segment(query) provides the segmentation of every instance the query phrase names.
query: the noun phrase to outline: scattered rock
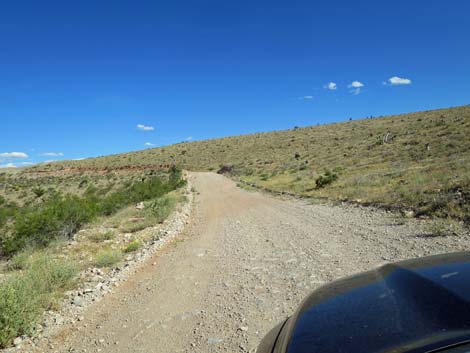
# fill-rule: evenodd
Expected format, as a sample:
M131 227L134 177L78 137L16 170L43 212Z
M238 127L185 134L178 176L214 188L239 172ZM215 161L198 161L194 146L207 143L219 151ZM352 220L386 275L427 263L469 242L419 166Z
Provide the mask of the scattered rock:
M223 339L219 338L216 338L210 337L207 339L207 343L210 344L219 344L223 342Z
M403 211L403 216L407 218L413 218L415 216L415 212L411 210L407 210Z
M73 300L73 304L77 306L83 306L84 302L82 297L78 296L75 296Z
M66 299L61 305L59 312L49 311L45 313L43 321L39 323L32 340L23 340L20 336L15 340L14 345L35 345L38 339L49 341L49 337L53 337L59 327L64 324L71 323L75 321L83 321L84 317L80 315L85 307L102 299L112 288L133 275L137 266L141 264L151 255L158 251L180 233L188 222L191 213L193 193L188 193L188 201L159 226L152 229L153 233L158 232L159 236L157 240L150 241L138 251L133 254L126 256L128 261L117 267L110 270L105 270L95 267L89 268L80 273L79 278L83 284L81 288L65 292L64 296ZM93 257L87 258L87 253L82 253L79 259L84 260L93 261ZM127 233L122 236L128 240L135 236L131 233ZM140 209L145 208L144 203L138 203L135 208ZM90 286L90 283L96 283L97 290ZM84 229L77 234L84 234L88 231ZM89 325L84 324L76 329L78 330ZM77 242L71 241L72 245ZM155 266L156 262L151 263ZM188 191L190 187L188 182Z
M22 341L23 343L23 339L20 337L16 337L18 338L15 338L13 342L14 346L18 346L21 345Z

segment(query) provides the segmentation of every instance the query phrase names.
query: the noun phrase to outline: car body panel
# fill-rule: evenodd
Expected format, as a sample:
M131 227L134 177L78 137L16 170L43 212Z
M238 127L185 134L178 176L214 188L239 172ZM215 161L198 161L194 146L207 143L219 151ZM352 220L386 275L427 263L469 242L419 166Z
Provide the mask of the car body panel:
M380 268L337 281L320 288L307 297L296 312L287 322L279 336L273 352L303 353L310 352L326 353L381 352L428 352L447 346L470 340L470 252L463 252L422 258L386 265Z

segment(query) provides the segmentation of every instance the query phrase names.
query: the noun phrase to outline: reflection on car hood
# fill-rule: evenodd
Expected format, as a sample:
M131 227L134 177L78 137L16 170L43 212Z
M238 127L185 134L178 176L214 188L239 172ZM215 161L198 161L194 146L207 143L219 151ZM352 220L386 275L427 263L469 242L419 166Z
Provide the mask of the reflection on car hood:
M422 352L456 342L470 339L470 253L465 252L446 255L434 256L387 265L375 270L332 283L314 292L306 299L293 319L288 346L288 353L393 352Z

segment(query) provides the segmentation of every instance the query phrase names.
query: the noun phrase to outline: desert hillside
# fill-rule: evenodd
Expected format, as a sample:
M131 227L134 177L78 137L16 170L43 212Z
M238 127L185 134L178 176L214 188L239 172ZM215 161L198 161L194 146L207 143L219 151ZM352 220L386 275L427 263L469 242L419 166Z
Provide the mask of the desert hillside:
M175 164L189 170L219 170L223 165L228 166L231 174L251 184L277 191L291 192L298 195L386 205L405 206L419 214L468 219L470 186L470 171L468 167L470 156L470 105L458 107L383 117L369 117L359 120L318 126L314 126L201 141L179 143L174 145L128 153L78 161L36 166L30 171L65 170L69 168L102 169L121 167Z

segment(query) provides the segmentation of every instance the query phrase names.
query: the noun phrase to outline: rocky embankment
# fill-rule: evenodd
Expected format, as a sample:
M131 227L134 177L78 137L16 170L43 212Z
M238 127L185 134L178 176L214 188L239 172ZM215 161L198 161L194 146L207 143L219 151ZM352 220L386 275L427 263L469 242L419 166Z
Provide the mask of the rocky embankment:
M32 337L17 337L14 341L14 347L2 350L0 352L5 353L31 350L38 344L49 344L49 339L57 334L64 325L69 325L83 321L90 306L96 304L102 300L117 287L126 281L137 272L143 263L165 246L174 240L183 230L190 220L193 203L193 194L188 183L186 187L187 202L180 204L174 212L160 225L144 229L148 233L153 233L159 237L144 245L138 250L125 256L124 261L110 269L102 269L94 267L88 268L80 272L78 280L78 287L65 293L65 297L59 305L58 310L45 312L42 321L38 324Z

